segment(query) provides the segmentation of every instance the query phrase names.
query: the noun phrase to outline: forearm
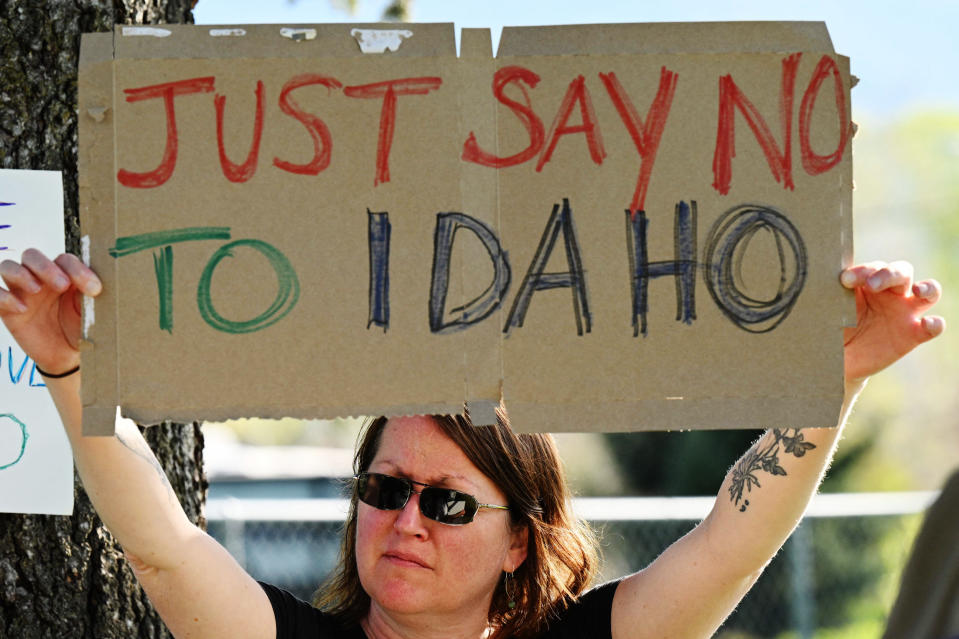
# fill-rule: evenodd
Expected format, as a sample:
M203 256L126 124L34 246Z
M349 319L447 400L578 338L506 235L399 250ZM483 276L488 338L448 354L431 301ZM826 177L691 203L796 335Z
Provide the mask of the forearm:
M161 467L136 426L127 421L119 422L114 437L82 436L82 406L80 398L80 373L66 378L45 380L65 428L72 448L76 466L86 491L101 518L126 551L151 566L162 568L174 563L179 544L195 531L179 503Z
M769 431L761 437L727 474L711 512L701 524L674 544L646 569L624 582L620 611L633 611L638 602L657 600L657 614L644 616L642 633L625 632L619 636L664 637L706 637L712 635L752 586L768 562L776 553L800 520L830 461L858 388L849 388L837 428ZM619 626L630 627L630 623L624 622ZM614 623L617 606L614 599ZM629 612L620 612L627 619Z
M836 428L778 429L767 431L727 473L712 511L704 522L704 531L708 544L719 560L735 575L754 574L762 569L775 554L798 524L816 492L829 465L849 414L862 385L849 385Z

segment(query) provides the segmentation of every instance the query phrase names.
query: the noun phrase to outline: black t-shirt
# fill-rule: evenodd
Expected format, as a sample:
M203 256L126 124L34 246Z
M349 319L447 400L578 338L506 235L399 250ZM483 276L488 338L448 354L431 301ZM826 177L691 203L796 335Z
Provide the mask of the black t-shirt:
M275 614L277 630L276 639L366 639L366 635L358 625L344 627L329 616L286 591L271 585L259 582L269 598ZM611 612L612 602L618 582L614 581L595 588L584 594L557 619L551 622L548 629L539 639L611 639Z

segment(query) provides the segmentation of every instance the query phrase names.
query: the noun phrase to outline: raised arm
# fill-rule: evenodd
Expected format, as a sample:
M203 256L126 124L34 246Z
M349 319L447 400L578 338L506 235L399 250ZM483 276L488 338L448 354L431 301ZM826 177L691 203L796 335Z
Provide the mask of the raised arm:
M61 255L53 262L35 250L27 250L20 263L9 261L0 262L0 275L8 289L0 289L0 316L16 341L46 375L45 382L61 416L83 484L101 518L121 544L142 586L176 637L272 637L276 633L273 612L266 595L222 547L188 520L162 469L135 424L126 420L118 422L115 437L83 437L81 431L80 371L57 378L79 366L80 294L97 295L102 287L96 275L73 255Z
M845 399L836 429L769 430L739 459L726 476L712 511L700 525L673 545L644 570L626 579L618 588L612 605L613 639L648 637L704 638L712 635L743 597L797 525L823 477L852 406L867 377L889 365L920 344L940 334L946 326L942 317L922 315L941 297L939 284L931 279L914 284L911 264L900 262L890 264L874 263L853 267L842 273L841 284L855 291L857 303L857 326L845 333Z

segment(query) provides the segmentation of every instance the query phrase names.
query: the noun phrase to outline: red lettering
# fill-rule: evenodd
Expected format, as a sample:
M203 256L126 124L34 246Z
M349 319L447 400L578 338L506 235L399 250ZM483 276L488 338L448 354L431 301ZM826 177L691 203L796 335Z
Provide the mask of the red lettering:
M825 54L819 61L801 102L799 118L799 131L801 154L804 169L811 175L817 175L827 171L840 162L848 142L852 134L852 127L847 115L844 89L838 66L834 60ZM812 111L822 83L828 74L833 75L836 108L839 124L839 138L836 150L831 154L824 156L816 154L811 147L809 131Z
M783 147L781 151L767 124L755 107L737 86L730 75L722 76L719 81L719 112L716 147L714 152L713 167L714 178L713 187L723 195L728 193L731 181L731 161L735 154L734 109L738 108L745 118L764 153L775 180L783 183L784 188L794 189L791 171L791 135L792 111L795 77L801 54L797 53L783 59L780 98L780 120L783 136Z
M679 76L664 66L661 70L658 90L647 111L645 124L613 71L607 74L600 73L599 76L630 135L641 158L640 169L635 190L629 207L632 215L644 209L644 203L657 151L670 109Z
M314 154L312 160L305 164L293 163L274 157L274 166L292 173L307 175L316 175L328 167L330 163L332 144L332 137L328 128L322 119L301 109L289 93L304 86L319 85L325 86L329 90L342 88L342 84L333 78L317 74L306 73L294 77L283 86L279 98L279 106L282 111L302 123L309 133L313 142Z
M398 79L364 85L346 87L343 92L349 97L366 99L383 98L383 103L381 109L374 186L389 181L389 157L395 126L397 95L424 95L439 88L443 80L438 77L419 77Z
M497 100L511 109L521 121L529 136L531 142L525 149L513 155L503 158L483 150L478 145L474 132L470 132L463 148L462 160L494 168L501 168L520 164L527 161L540 152L544 142L544 125L532 108L530 97L523 83L535 88L541 77L528 69L518 66L506 66L495 72L492 85L493 93ZM523 104L511 99L504 94L506 86L515 82L524 97Z
M575 133L585 133L591 159L597 164L601 164L606 155L597 121L588 91L585 86L585 79L581 74L571 82L562 101L556 116L547 135L549 142L541 154L536 167L537 173L549 161L560 136ZM575 126L568 126L567 122L572 112L574 101L579 101L582 124Z
M209 76L124 90L127 103L162 97L164 103L166 122L166 142L162 159L155 170L144 172L135 172L120 168L117 173L117 180L125 186L135 188L150 188L162 185L171 177L175 167L178 149L178 140L174 101L175 96L199 93L208 93L214 90L214 76Z
M226 155L223 138L223 122L226 97L216 93L214 100L216 115L217 139L219 157L222 170L226 178L232 182L241 183L250 179L255 172L257 165L264 119L264 87L263 82L258 80L255 92L257 102L256 107L251 146L246 159L240 166L232 162Z

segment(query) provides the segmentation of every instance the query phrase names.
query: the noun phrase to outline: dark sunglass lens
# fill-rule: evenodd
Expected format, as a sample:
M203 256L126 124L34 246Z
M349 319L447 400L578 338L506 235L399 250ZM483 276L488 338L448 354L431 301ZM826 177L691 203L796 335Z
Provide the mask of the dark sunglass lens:
M403 480L384 475L372 473L365 473L360 475L358 485L358 495L360 500L378 509L385 510L394 510L404 508L410 493L410 485Z
M411 489L411 485L407 482L401 479L388 476L381 476L380 500L380 504L379 508L390 510L402 509L406 504L410 495Z
M453 490L430 487L424 489L420 496L420 506L423 514L430 518L445 524L459 525L471 522L477 509L477 501L470 495Z

